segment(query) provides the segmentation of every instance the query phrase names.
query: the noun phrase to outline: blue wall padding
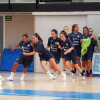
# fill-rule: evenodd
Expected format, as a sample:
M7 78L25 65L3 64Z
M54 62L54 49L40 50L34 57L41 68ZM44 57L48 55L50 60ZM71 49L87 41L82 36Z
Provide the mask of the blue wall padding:
M4 49L4 51L3 50L2 61L1 61L1 68L0 69L1 71L11 71L14 64L18 57L18 59L21 53L21 49L16 49L12 52L11 49ZM30 68L27 69L28 72L34 72L34 59L33 59L33 61ZM23 69L23 65L22 64L17 68L17 71L19 71L22 72L23 70L22 70ZM33 58L35 58L33 57Z

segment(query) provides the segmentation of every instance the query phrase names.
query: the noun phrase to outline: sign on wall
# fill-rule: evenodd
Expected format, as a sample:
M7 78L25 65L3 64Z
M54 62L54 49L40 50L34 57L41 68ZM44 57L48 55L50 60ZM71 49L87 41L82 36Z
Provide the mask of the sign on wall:
M100 53L94 53L93 56L92 65L93 73L95 76L95 74L99 76L100 76Z
M5 21L12 21L12 16L5 16Z

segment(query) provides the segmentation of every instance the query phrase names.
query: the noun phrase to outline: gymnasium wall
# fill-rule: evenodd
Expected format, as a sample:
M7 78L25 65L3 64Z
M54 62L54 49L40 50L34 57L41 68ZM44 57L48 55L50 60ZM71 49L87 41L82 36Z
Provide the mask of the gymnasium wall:
M97 36L100 32L99 28L100 16L99 14L84 14L80 15L82 14L76 15L78 14L72 15L74 14L67 15L69 14L64 15L62 14L58 15L54 14L56 15L51 14L51 15L46 14L46 15L44 14L42 15L32 14L36 16L35 19L33 18L35 16L29 15L13 15L12 17L12 21L5 21L5 48L11 48L17 44L21 39L22 34L25 33L29 33L29 37L31 40L31 37L34 31L34 23L35 25L35 32L38 32L43 39L44 41L45 47L47 44L48 38L51 34L50 31L55 28L56 29L57 29L59 33L60 33L60 32L63 28L63 27L67 25L70 29L69 33L70 31L71 33L71 28L72 24L77 24L75 23L79 24L80 32L82 32L82 28L85 26L88 26L93 28L94 30L94 35ZM34 63L34 69L35 67L34 71L37 72L44 72L40 66L40 62L39 59L38 54L36 54L34 60L35 60ZM61 62L58 66L62 68L62 59ZM68 71L67 71L68 73L70 72ZM35 23L34 21L35 20ZM100 51L100 48L99 49ZM48 67L48 64L47 65Z
M55 28L56 29L57 29L60 34L60 31L64 29L62 28L67 25L70 29L70 33L71 32L71 28L72 24L76 24L75 23L79 24L80 28L80 32L82 32L82 27L87 24L87 17L85 16L36 16L35 23L35 27L36 25L35 30L35 31L39 33L42 38L43 38L45 46L47 45L48 38L51 34L50 31ZM35 58L35 67L34 71L39 72L43 72L42 68L40 67L40 63L36 60L39 59L38 55L36 55ZM62 59L61 62L58 66L61 68L62 68ZM69 71L68 72L69 74Z
M99 23L100 25L99 21L100 23L100 15L94 15L96 14L90 15L92 14L86 15L88 14L78 15L66 15L60 16L62 15L56 15L56 14L54 15L50 14L52 15L38 14L40 15L36 15L35 22L35 32L38 32L43 39L44 41L45 47L47 44L48 38L51 34L50 31L55 28L56 29L57 29L59 33L60 33L60 32L63 28L63 27L67 25L70 29L69 33L70 31L71 33L71 28L72 24L77 24L75 23L79 24L79 26L80 30L79 30L82 34L82 28L85 26L92 27L94 30L94 36L97 36L100 32ZM44 72L40 66L38 54L37 56L36 54L35 59L35 72ZM58 66L61 68L62 68L62 59L61 62ZM35 15L35 13L32 14ZM66 72L69 73L69 71ZM100 51L100 48L99 49ZM48 67L48 64L47 65Z
M29 35L30 40L31 38L31 37L34 31L34 19L32 15L13 15L12 17L12 21L5 21L5 48L11 48L17 44L19 43L19 41L23 38L21 38L23 33L28 33Z

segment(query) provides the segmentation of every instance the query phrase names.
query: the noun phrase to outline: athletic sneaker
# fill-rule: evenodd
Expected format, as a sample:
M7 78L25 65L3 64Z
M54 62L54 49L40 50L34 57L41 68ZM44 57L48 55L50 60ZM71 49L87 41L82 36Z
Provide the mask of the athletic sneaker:
M0 74L0 86L2 86L2 82L4 79Z
M54 77L49 70L47 73L50 78L49 79L49 80L53 80L54 78Z
M62 81L65 82L66 82L66 74L63 73L61 76L62 77Z
M91 74L88 76L92 77L94 75Z
M85 81L85 76L82 76L82 80Z
M24 81L24 76L21 76L20 81Z
M13 81L13 77L12 76L8 76L10 77L6 78L7 80L12 81Z
M85 74L85 77L88 77L89 75L90 74Z
M63 71L64 74L66 74L66 71Z
M57 73L54 73L54 78L57 79Z
M51 76L50 76L49 80L54 80L55 79L53 75Z
M72 79L75 79L75 74L72 73Z
M23 73L20 79L20 81L24 81L24 77L27 75Z
M0 74L0 81L1 83L4 79Z
M85 73L85 70L82 70L83 73Z

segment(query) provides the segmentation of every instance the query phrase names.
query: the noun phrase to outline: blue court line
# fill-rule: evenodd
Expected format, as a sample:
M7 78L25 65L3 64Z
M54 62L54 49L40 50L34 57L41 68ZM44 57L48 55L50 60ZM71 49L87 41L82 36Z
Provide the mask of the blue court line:
M94 93L80 92L73 92L59 91L48 91L34 90L22 90L8 89L0 89L0 95L4 95L17 96L25 96L40 97L56 97L60 99L54 99L57 100L100 100L100 93Z

